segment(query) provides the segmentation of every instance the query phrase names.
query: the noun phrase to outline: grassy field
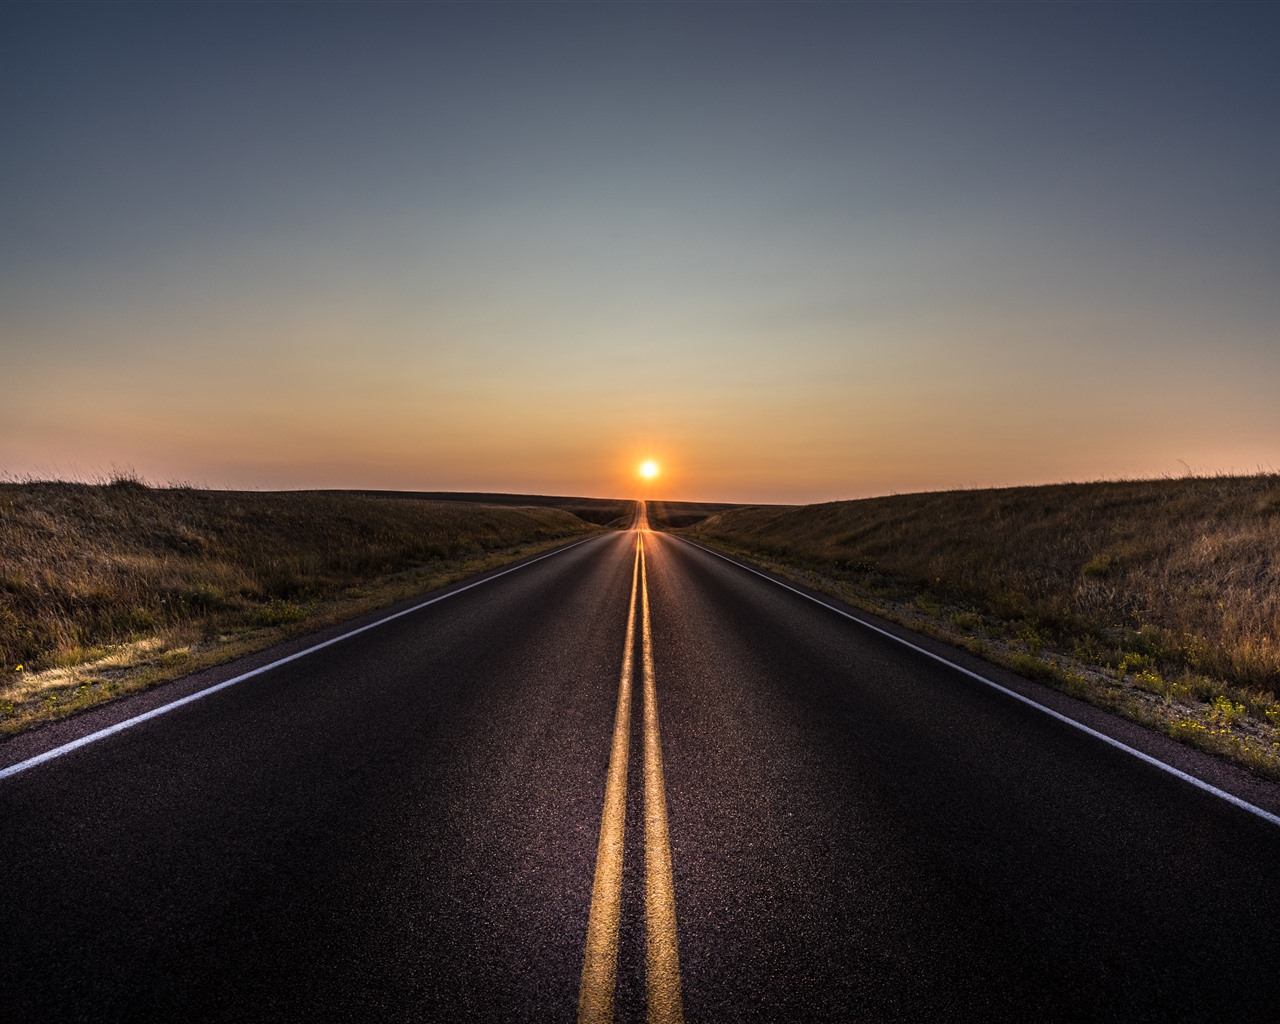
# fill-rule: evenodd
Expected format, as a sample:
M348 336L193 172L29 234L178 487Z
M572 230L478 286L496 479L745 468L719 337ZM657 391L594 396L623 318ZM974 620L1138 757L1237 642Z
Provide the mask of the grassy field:
M688 528L690 536L747 557L792 578L1054 685L1277 780L1280 774L1280 475L1065 485L904 495L801 507L730 510Z
M257 493L149 487L125 478L107 485L31 482L0 485L0 732L10 733L271 644L286 636L304 632L439 586L599 529L561 508L482 505L319 492Z

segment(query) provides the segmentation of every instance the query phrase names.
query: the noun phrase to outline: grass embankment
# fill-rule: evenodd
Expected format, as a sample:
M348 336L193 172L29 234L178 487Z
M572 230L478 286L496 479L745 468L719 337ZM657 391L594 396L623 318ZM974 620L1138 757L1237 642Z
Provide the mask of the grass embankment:
M597 529L563 510L387 499L352 494L224 492L176 488L154 489L125 479L108 485L57 483L0 484L0 732L9 733L270 645L277 641L446 584Z
M1066 485L905 495L791 508L747 509L722 513L688 529L690 536L748 557L777 572L1060 688L1277 780L1280 774L1280 475Z

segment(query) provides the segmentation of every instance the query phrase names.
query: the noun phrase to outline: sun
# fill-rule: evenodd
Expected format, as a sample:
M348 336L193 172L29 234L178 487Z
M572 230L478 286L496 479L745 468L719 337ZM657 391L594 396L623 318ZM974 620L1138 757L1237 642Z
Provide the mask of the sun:
M659 472L659 466L654 460L646 460L639 465L639 472L642 477L650 480L656 477Z

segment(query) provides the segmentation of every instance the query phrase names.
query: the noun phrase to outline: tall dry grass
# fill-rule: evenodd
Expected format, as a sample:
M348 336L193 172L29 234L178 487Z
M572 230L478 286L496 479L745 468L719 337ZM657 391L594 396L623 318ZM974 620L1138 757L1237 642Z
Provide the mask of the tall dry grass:
M694 536L816 574L849 599L887 610L906 605L982 641L999 640L1016 650L1018 668L1038 657L1050 676L1054 663L1043 654L1105 669L1128 686L1160 697L1169 731L1211 746L1199 733L1224 725L1257 725L1254 738L1270 737L1280 715L1275 696L1280 689L1280 475L1076 484L904 495L802 507L727 511L689 529ZM1194 722L1185 715L1203 708Z
M48 701L50 687L30 684L35 677L86 663L110 664L113 653L130 645L153 661L164 654L213 641L307 624L325 609L338 605L352 610L400 595L382 585L401 576L409 587L442 581L461 567L480 568L486 556L552 542L594 529L563 510L400 500L346 494L230 492L148 487L127 478L105 485L36 482L0 484L0 719L28 719L30 698ZM78 703L89 701L88 683Z

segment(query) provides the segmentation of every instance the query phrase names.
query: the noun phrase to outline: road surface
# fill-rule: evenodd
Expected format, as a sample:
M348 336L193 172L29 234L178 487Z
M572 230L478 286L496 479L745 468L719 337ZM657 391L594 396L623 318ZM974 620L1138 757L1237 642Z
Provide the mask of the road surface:
M683 539L647 531L641 514L636 529L602 536L463 586L386 622L378 614L351 625L30 734L0 746L0 864L0 1019L7 1021L772 1021L1260 1021L1280 1020L1280 826ZM1277 811L1276 790L955 653L951 658ZM36 764L30 758L248 672L233 684Z

